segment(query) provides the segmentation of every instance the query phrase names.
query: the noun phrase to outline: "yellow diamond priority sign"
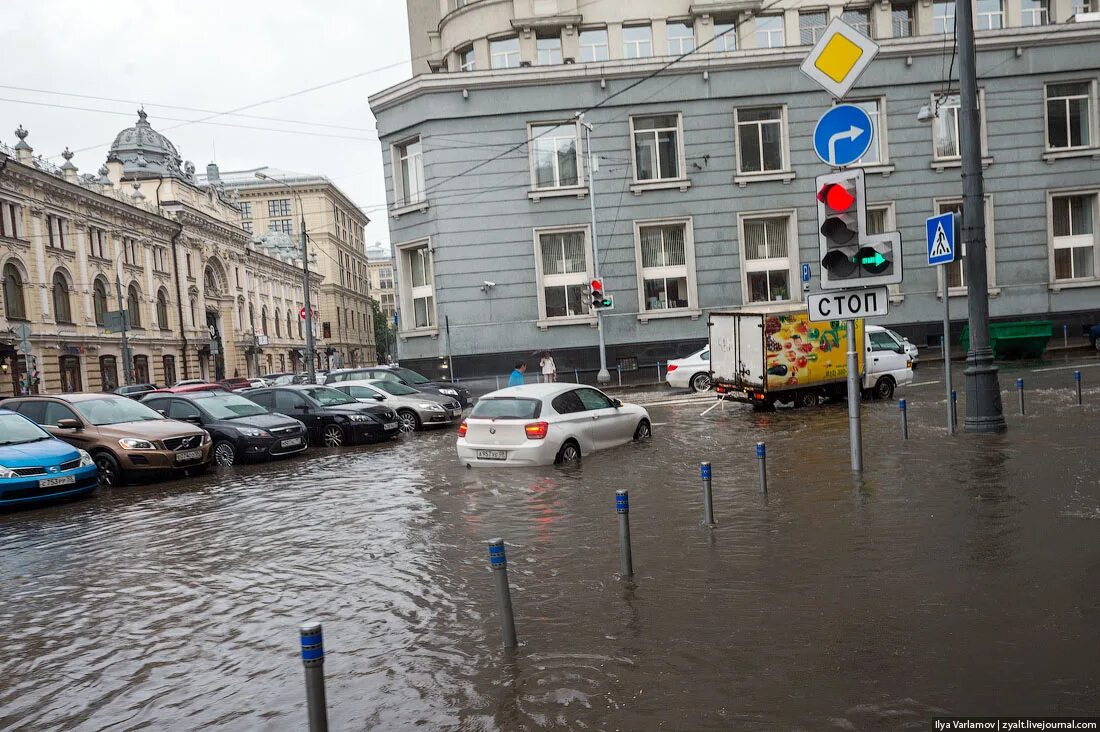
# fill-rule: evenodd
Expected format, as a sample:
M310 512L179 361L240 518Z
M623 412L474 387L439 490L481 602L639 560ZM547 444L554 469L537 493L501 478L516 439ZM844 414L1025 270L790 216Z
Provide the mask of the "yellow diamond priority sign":
M837 99L843 98L878 52L878 44L840 19L834 18L800 67L801 71Z

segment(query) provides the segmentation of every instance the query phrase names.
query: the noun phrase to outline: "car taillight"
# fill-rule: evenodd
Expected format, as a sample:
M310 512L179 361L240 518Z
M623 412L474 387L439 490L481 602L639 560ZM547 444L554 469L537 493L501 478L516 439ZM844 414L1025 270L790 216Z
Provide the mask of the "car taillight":
M545 421L525 425L526 438L534 440L543 439L547 436L549 424Z
M679 367L675 364L671 364L671 363L667 365L667 367L666 372L670 372L674 371Z
M465 437L467 433L468 427L467 423L465 421L460 424L458 431L458 437Z

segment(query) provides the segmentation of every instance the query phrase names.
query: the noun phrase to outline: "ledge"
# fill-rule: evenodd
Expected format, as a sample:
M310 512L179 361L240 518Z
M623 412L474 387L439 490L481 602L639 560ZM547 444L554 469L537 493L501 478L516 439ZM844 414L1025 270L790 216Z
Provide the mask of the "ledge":
M650 181L635 181L631 184L630 189L635 195L639 195L644 191L678 189L685 192L691 185L689 178L679 178L673 179Z
M1091 147L1087 148L1051 150L1044 153L1040 158L1048 164L1060 159L1081 158L1090 157L1094 159L1100 159L1100 147Z
M391 217L398 218L403 215L419 211L422 212L428 210L429 204L427 200L417 202L399 207L393 208L390 212Z
M541 330L545 330L551 327L570 326L577 326L579 325L592 327L596 327L597 321L595 317L591 316L570 316L572 317L549 318L541 318L536 321L537 328Z
M571 197L574 196L579 199L584 199L588 194L588 186L570 186L568 187L537 189L530 189L527 195L530 200L536 202L543 198Z
M888 177L895 172L895 166L891 163L875 163L877 164L861 165L854 165L849 167L861 169L867 174L881 174L883 178Z
M48 253L56 255L61 255L70 258L75 258L76 254L74 250L65 249L47 245L44 250Z
M1093 287L1100 287L1100 279L1092 278L1086 279L1067 281L1061 281L1050 283L1048 288L1053 292L1058 292L1065 289L1077 289Z
M0 236L0 242L8 244L15 244L21 246L26 247L30 245L30 241L28 240L16 237L12 237Z
M439 332L438 328L433 327L399 332L399 336L404 340L415 338L425 337L438 338Z
M963 288L950 288L948 293L950 297L954 298L959 297L968 297L968 288ZM987 288L989 297L995 297L1001 295L1001 287L991 286ZM942 300L943 296L942 289L937 289L936 300Z
M683 318L687 317L693 320L697 319L702 315L702 310L698 308L678 308L678 309L646 311L638 314L637 318L642 324L652 320L674 318Z
M938 172L942 172L947 169L961 168L961 158L937 161L933 160L930 165L930 169L934 170ZM983 169L990 167L994 162L993 156L982 156L982 165Z
M733 182L740 187L744 187L751 183L768 182L773 182L780 181L787 185L796 178L796 174L792 171L781 171L758 173L739 174L734 177Z

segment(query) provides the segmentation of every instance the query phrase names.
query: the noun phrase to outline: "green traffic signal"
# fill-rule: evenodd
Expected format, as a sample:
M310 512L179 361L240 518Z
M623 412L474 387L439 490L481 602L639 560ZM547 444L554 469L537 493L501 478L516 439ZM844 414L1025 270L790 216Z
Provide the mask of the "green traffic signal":
M879 266L883 264L887 261L883 255L877 251L871 256L863 256L860 263L867 266Z

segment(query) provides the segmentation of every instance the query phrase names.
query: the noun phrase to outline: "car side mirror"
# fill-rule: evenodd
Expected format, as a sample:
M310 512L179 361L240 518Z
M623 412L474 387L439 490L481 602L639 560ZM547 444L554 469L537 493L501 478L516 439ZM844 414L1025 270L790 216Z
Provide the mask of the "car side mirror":
M612 401L612 405L616 408L620 408L623 406L623 402L619 399L613 399Z
M61 429L68 429L79 430L83 428L83 424L79 420L71 418L63 419L58 421L56 426Z
M197 425L201 425L202 423L201 417L196 415L191 415L182 418L182 421Z
M309 412L309 406L305 404L298 404L293 408L297 411L304 412Z
M373 399L380 402L386 400L386 397L380 394L373 395Z
M155 410L155 411L163 417L167 417L167 413L166 410L161 409Z

